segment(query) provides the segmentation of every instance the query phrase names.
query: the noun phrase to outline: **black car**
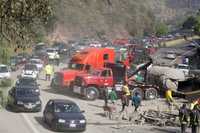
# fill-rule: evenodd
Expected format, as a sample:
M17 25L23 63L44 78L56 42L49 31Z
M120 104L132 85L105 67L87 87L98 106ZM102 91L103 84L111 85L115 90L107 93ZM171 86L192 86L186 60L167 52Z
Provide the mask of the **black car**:
M59 54L66 54L68 51L67 45L64 43L61 42L53 44L52 48L53 46L54 50L55 48L56 50Z
M22 78L24 79L20 79L20 80L17 84L16 82L16 86L12 88L9 92L8 97L8 101L7 106L12 110L17 112L20 111L41 112L42 103L40 97L40 91L38 85L34 82L30 82L34 80L26 78L28 79Z
M80 132L85 131L86 127L86 120L83 114L81 114L85 111L80 111L80 109L77 104L72 101L68 100L54 99L55 100L51 99L53 100L49 100L47 104L43 113L43 118L46 124L47 123L53 130L58 131L78 131Z

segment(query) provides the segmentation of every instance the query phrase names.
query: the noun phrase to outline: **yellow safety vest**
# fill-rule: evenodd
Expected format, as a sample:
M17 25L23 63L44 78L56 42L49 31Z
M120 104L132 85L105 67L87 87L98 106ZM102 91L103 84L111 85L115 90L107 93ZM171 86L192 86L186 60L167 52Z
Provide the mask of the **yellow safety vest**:
M166 93L166 100L169 102L173 102L172 91L171 90L167 90Z
M51 65L46 65L45 70L46 74L48 74L52 75L53 73L53 69Z
M193 102L192 102L190 106L191 111L194 107L194 106L198 104L198 100Z
M131 94L129 89L128 86L124 85L123 88L123 90L126 94L126 96L130 96Z

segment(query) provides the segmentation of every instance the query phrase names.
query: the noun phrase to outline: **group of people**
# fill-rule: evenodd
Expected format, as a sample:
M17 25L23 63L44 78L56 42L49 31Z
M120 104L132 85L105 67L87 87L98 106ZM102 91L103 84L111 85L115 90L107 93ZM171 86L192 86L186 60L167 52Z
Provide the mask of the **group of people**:
M129 112L129 108L128 110L130 103L130 98L131 100L131 105L134 106L134 112L137 112L139 107L141 104L141 100L142 100L139 94L139 93L136 92L134 95L131 95L131 93L129 89L128 84L125 82L122 88L122 92L120 96L121 102L122 107L120 112L120 116L122 116L122 120L127 120L129 119L130 121ZM117 95L115 91L115 89L111 89L113 90L109 93L108 92L108 99L112 100L111 101L111 104L115 105L117 99L118 99ZM105 98L105 103L106 105L104 106L107 106L107 100L106 100L107 98Z
M197 104L193 106L189 109L187 108L186 104L183 104L181 108L179 110L179 118L181 126L181 133L186 133L186 130L188 126L191 127L191 133L199 133L200 131L199 132L200 120L200 109L198 104Z
M175 105L179 110L179 118L181 126L181 133L186 133L186 130L188 126L191 127L191 133L200 133L199 127L200 125L200 108L198 103L200 102L197 100L191 103L191 104L190 108L187 108L186 104L183 104L180 108L176 105L175 101L172 96L172 90L168 89L166 91L166 100L169 108L171 111L172 106Z

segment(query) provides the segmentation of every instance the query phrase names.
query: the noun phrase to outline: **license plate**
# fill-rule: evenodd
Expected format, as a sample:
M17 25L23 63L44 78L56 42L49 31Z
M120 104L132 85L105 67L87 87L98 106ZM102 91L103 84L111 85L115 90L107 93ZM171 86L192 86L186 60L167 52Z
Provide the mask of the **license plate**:
M76 126L76 124L70 124L69 126L73 128L77 127Z
M31 109L35 107L36 106L30 103L27 105L24 106L28 109Z
M80 94L81 92L81 87L77 86L74 86L73 88L73 92L76 93Z

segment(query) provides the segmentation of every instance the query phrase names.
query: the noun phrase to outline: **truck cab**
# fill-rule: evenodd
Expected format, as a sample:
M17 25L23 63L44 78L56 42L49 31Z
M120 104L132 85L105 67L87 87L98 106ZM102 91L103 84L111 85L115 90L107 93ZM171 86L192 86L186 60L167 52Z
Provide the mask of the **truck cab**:
M105 65L107 66L106 67L99 69L94 70L87 74L81 74L77 75L75 79L73 88L73 92L82 96L89 100L94 100L103 95L103 93L104 89L108 89L109 92L113 87L114 89L115 87L116 91L121 91L122 85L124 81L126 76L125 67L124 65L119 65L118 63L118 67L116 64L110 63Z
M71 87L76 76L80 74L86 74L92 69L98 69L104 67L104 66L106 62L114 62L115 60L115 56L114 51L113 49L105 48L88 48L86 49L85 49L80 52L78 52L74 55L73 55L67 68L65 69L59 70L61 71L56 72L54 77L52 80L51 86L54 88L60 88Z

